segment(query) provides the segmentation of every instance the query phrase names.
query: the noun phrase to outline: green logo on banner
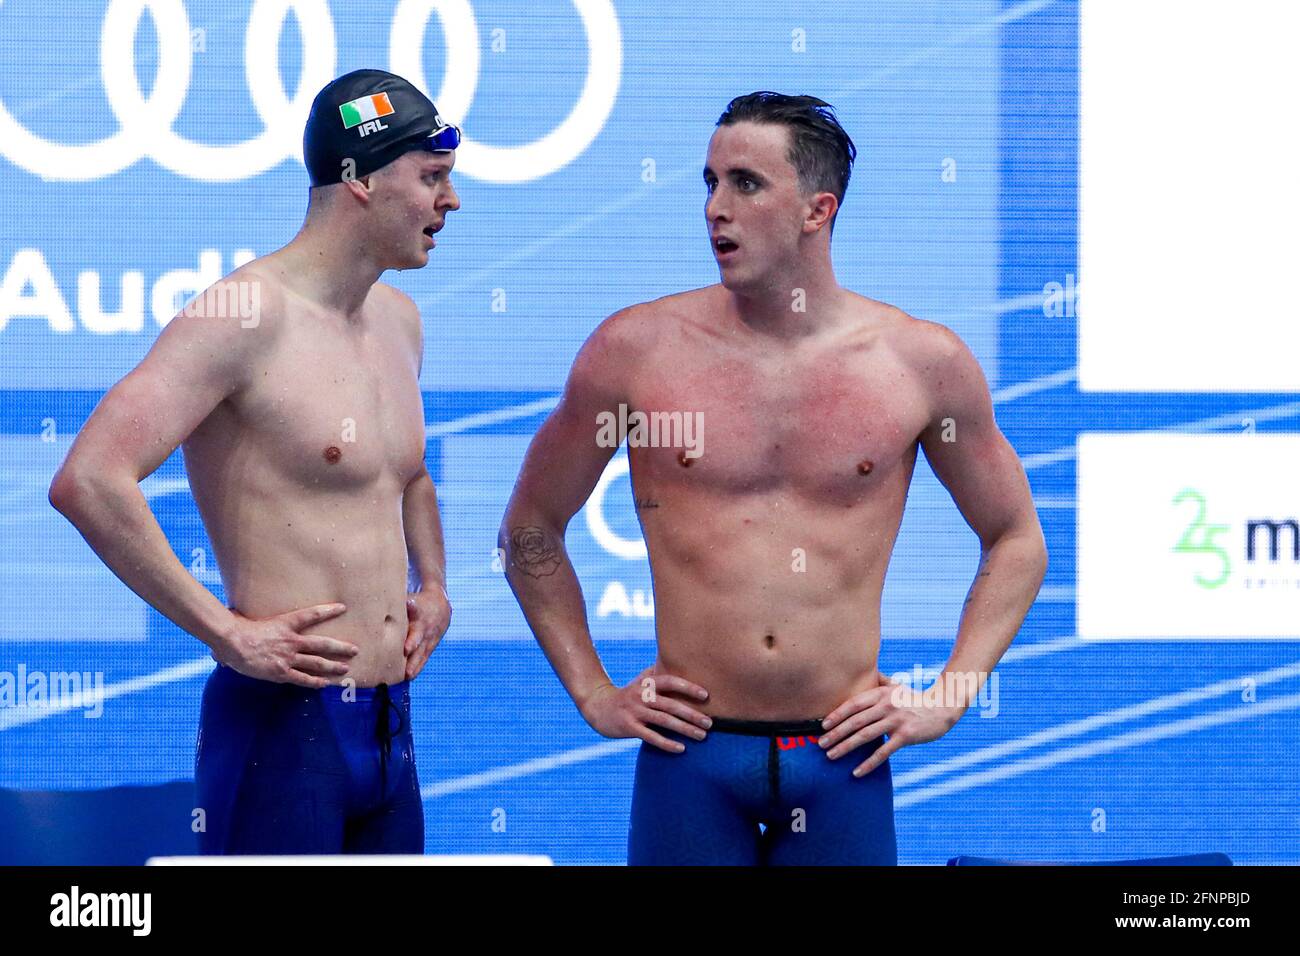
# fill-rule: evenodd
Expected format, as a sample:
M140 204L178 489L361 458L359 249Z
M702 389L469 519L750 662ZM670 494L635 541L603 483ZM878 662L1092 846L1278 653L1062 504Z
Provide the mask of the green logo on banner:
M1214 538L1228 530L1230 526L1225 524L1210 525L1205 522L1205 499L1201 494L1193 489L1185 488L1172 501L1176 505L1187 499L1195 500L1199 506L1195 517L1172 550L1177 553L1212 554L1219 558L1222 564L1222 573L1216 579L1207 579L1198 572L1195 577L1196 583L1206 589L1217 588L1226 582L1230 573L1231 565L1229 555L1224 547L1214 543Z

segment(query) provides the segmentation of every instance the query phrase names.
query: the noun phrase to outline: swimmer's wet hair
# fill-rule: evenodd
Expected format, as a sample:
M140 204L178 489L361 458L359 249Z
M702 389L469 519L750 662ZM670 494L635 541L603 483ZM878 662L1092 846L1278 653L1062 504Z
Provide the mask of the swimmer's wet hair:
M843 203L857 151L855 145L840 124L831 105L813 96L784 94L768 91L759 91L733 98L717 121L718 126L749 122L786 125L790 130L788 158L798 175L801 187L807 193L826 191L835 195L839 204Z

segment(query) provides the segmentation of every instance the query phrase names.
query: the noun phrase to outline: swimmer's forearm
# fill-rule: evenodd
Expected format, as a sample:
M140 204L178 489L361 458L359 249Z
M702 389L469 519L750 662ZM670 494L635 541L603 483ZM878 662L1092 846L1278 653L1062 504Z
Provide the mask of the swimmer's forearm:
M230 611L186 570L175 555L137 483L129 479L56 480L50 491L50 501L77 529L102 561L136 594L187 633L214 648L224 640L235 620Z
M1019 630L1040 588L1045 575L1047 556L1040 527L1035 524L1033 528L1004 535L983 552L978 570L963 607L954 648L941 676L954 690L957 707L962 711L968 708Z
M535 637L560 680L581 712L593 691L612 682L597 654L589 630L581 587L564 545L564 532L538 516L512 509L501 528L498 541L503 557L502 564L509 584Z
M422 589L436 585L446 591L445 547L436 489L427 471L422 469L420 474L407 485L403 497L403 526L410 567Z

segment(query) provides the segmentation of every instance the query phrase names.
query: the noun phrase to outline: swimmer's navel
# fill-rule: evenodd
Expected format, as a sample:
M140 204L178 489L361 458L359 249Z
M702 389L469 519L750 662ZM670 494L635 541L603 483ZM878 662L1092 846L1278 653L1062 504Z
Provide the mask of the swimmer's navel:
M870 474L873 469L874 465L872 461L868 459L865 459L858 463L857 469L859 474L865 476Z

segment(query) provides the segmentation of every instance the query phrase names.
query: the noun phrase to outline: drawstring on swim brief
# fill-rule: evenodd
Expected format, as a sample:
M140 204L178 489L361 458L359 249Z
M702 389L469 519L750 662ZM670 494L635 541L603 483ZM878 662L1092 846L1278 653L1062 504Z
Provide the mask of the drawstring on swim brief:
M403 710L392 700L387 683L379 683L377 687L377 694L380 704L378 708L376 733L381 749L381 778L383 788L386 792L387 763L391 755L391 744L396 735L401 732L403 725ZM395 731L392 727L389 715L390 708L398 715L398 725Z

